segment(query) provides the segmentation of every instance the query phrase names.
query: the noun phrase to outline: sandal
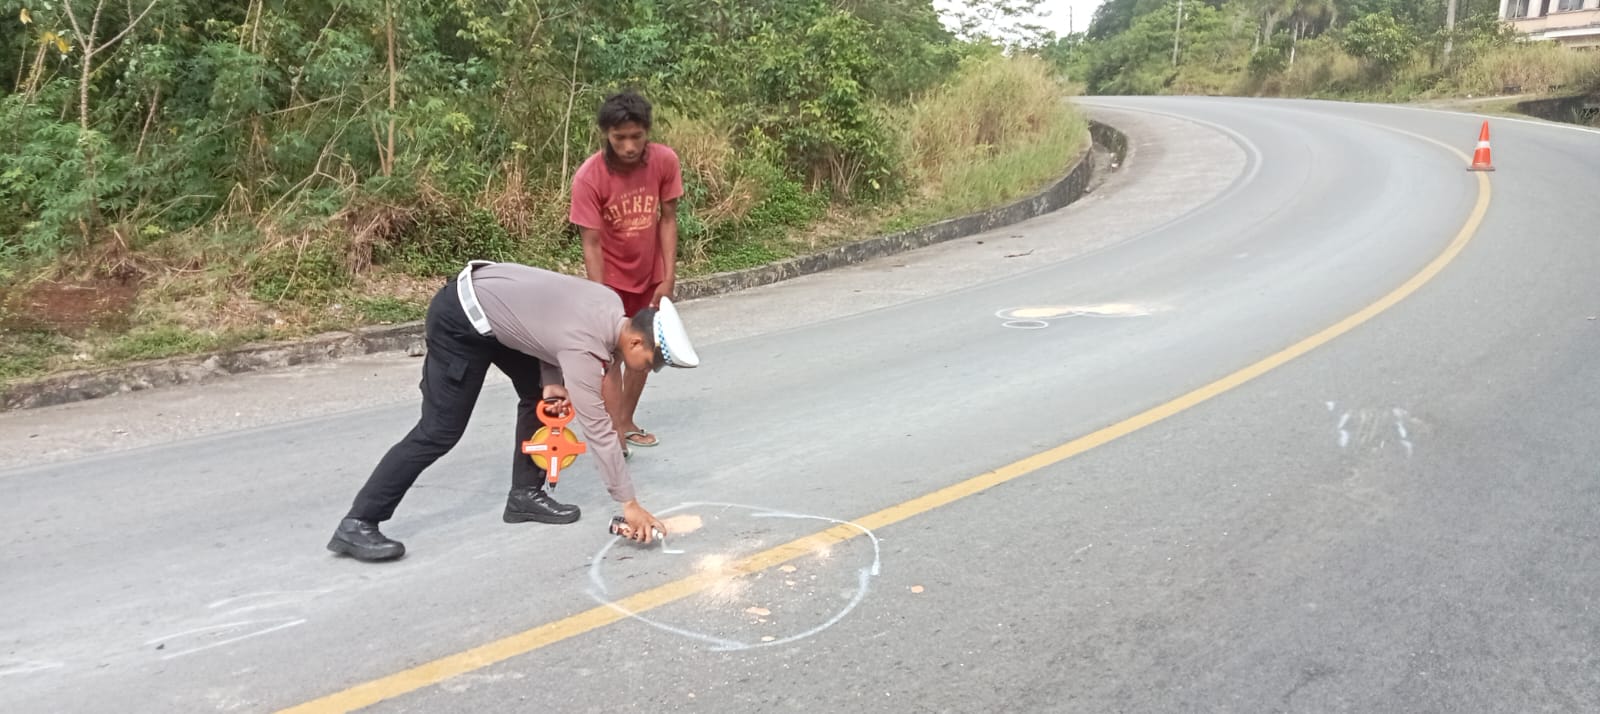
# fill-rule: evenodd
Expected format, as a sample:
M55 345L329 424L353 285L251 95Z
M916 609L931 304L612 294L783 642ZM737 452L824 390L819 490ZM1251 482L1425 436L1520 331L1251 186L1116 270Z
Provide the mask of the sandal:
M646 430L640 429L638 430L629 431L624 434L624 440L628 446L636 446L644 448L652 448L659 445L659 441ZM632 437L637 436L651 438L650 442L637 441Z

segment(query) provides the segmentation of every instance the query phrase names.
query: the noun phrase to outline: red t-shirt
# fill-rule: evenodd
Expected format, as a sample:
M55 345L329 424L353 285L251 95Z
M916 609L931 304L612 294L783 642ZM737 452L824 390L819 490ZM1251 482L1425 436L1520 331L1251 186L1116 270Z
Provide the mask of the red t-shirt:
M664 280L665 274L657 229L660 215L660 203L680 198L684 192L679 158L673 150L663 144L651 143L647 145L645 164L622 174L613 174L606 166L602 152L596 152L579 167L573 179L570 219L575 225L600 231L604 259L603 283L619 290L637 293Z

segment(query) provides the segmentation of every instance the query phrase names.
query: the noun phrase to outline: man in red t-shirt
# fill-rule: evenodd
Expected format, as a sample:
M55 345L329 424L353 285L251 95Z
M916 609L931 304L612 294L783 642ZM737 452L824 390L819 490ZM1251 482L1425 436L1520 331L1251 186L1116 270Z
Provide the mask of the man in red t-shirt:
M604 147L586 160L577 170L573 179L570 221L580 228L587 278L606 285L619 294L629 318L645 307L658 307L661 296L672 297L675 281L677 241L676 206L684 191L679 158L668 146L650 142L652 106L635 92L623 92L606 98L596 117L604 138ZM619 361L604 375L603 395L617 431L625 440L625 446L655 446L659 441L633 420L648 372L623 370Z

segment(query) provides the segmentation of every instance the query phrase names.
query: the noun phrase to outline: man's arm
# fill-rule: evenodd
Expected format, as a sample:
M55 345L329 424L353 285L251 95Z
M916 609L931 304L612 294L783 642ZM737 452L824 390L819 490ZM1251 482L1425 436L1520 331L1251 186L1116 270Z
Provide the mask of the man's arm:
M626 504L635 501L636 497L623 455L621 442L601 395L601 384L606 366L592 355L580 351L562 352L558 357L561 372L565 378L569 399L577 415L577 420L587 441L589 453L595 456L599 472L610 494L615 501Z
M652 302L652 306L658 307L662 296L672 298L675 290L675 276L677 260L678 229L677 222L678 199L662 202L662 214L658 226L658 235L661 259L664 263L664 278Z
M604 257L601 245L600 232L595 229L580 226L579 230L582 241L586 277L593 282L603 282L604 272Z
M677 222L678 202L685 194L681 162L677 154L667 146L661 152L662 170L659 191L661 214L658 224L659 253L663 262L663 281L652 301L652 307L658 307L662 296L670 297L674 296L677 259L678 227Z
M586 277L593 282L603 282L604 272L604 255L602 250L600 229L604 223L602 215L602 201L590 183L584 179L581 173L574 178L571 188L571 201L569 211L569 221L578 227L582 241Z

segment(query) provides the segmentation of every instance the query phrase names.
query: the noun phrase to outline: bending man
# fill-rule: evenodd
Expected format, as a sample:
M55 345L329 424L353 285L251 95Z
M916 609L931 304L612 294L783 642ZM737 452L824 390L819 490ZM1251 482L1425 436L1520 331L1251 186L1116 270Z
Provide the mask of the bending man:
M664 526L638 503L616 431L600 392L604 374L620 360L631 370L659 371L663 366L695 367L699 362L671 300L626 318L620 298L609 288L587 280L517 264L473 261L433 297L425 320L427 351L423 366L421 417L415 427L380 460L329 543L329 550L365 561L389 560L405 554L404 545L381 534L378 524L389 519L420 473L454 447L464 432L491 364L510 377L519 398L511 486L503 518L507 522L573 523L580 517L579 508L557 502L544 490L546 476L519 447L541 426L535 409L547 408L552 415L573 410L612 498L621 504L633 538L648 544L652 527L665 532Z

